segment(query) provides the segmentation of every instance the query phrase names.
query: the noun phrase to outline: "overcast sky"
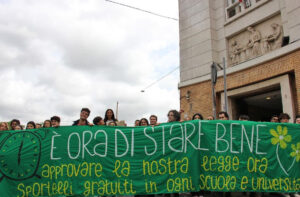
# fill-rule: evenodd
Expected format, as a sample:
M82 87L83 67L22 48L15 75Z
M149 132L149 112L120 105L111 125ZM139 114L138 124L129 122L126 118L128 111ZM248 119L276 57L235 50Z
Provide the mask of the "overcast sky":
M117 100L119 103L119 120L125 120L128 125L132 125L134 120L154 114L158 115L159 123L167 120L166 115L169 109L179 109L179 95L177 86L179 81L179 71L177 70L167 77L147 89L142 94L141 90L174 69L179 66L179 44L178 21L163 18L100 0L0 0L0 86L1 90L0 105L0 121L9 121L14 118L20 119L23 125L30 120L41 122L55 115L61 116L63 125L69 125L74 120L79 118L79 112L82 107L87 107L91 109L90 122L97 115L104 116L105 109L112 108L115 112ZM116 1L178 19L178 0L116 0Z

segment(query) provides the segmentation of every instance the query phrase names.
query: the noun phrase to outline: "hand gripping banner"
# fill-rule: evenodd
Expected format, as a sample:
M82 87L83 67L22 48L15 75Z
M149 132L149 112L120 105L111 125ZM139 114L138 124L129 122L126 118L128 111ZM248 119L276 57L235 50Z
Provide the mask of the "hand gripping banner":
M120 127L98 126L72 126L53 128L44 128L36 130L12 131L0 132L0 185L1 197L17 196L21 197L34 196L91 196L134 195L189 192L202 190L232 192L239 191L270 192L300 192L300 125L241 121L195 121L162 124L155 127Z

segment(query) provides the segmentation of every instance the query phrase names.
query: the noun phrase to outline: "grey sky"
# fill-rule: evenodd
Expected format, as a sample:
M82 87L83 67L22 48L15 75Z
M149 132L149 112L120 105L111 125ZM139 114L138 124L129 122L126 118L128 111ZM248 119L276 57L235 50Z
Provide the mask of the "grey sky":
M179 79L178 70L143 93L139 91L145 87L179 65L178 34L178 26L177 22L109 3L103 0L70 0L60 1L56 0L46 1L30 0L26 1L2 0L0 4L0 86L1 90L0 105L0 121L8 121L14 118L20 119L24 125L29 120L40 122L54 115L58 115L62 118L63 124L70 125L71 121L79 117L79 112L82 107L89 107L91 111L90 122L97 115L104 116L105 109L110 108L115 110L117 101L119 101L119 119L124 120L131 126L135 119L147 117L151 114L157 114L161 122L166 121L166 112L172 108L178 109L179 103L177 84ZM117 1L172 17L178 18L177 1L173 0L119 0Z

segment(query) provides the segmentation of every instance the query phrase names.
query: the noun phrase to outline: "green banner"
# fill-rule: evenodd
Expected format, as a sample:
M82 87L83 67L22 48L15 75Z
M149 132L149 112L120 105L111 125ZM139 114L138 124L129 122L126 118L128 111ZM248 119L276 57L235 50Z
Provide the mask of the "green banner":
M87 196L128 195L170 193L176 193L205 190L219 191L295 192L300 191L300 125L294 124L280 124L260 122L234 121L200 121L197 120L179 123L168 123L153 127L120 127L98 126L79 126L20 131L0 132L0 185L1 197L23 196Z

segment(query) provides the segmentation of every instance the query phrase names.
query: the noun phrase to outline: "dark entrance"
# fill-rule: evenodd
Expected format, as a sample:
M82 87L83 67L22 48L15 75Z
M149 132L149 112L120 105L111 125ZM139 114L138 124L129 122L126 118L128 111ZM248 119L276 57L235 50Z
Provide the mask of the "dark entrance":
M271 116L274 115L278 115L283 112L282 111L282 105L281 92L279 88L278 86L275 90L266 90L262 92L258 92L247 95L242 95L244 96L232 98L234 102L235 113L233 114L233 118L238 119L239 115L244 114L249 115L250 119L250 120L257 121L270 121Z

